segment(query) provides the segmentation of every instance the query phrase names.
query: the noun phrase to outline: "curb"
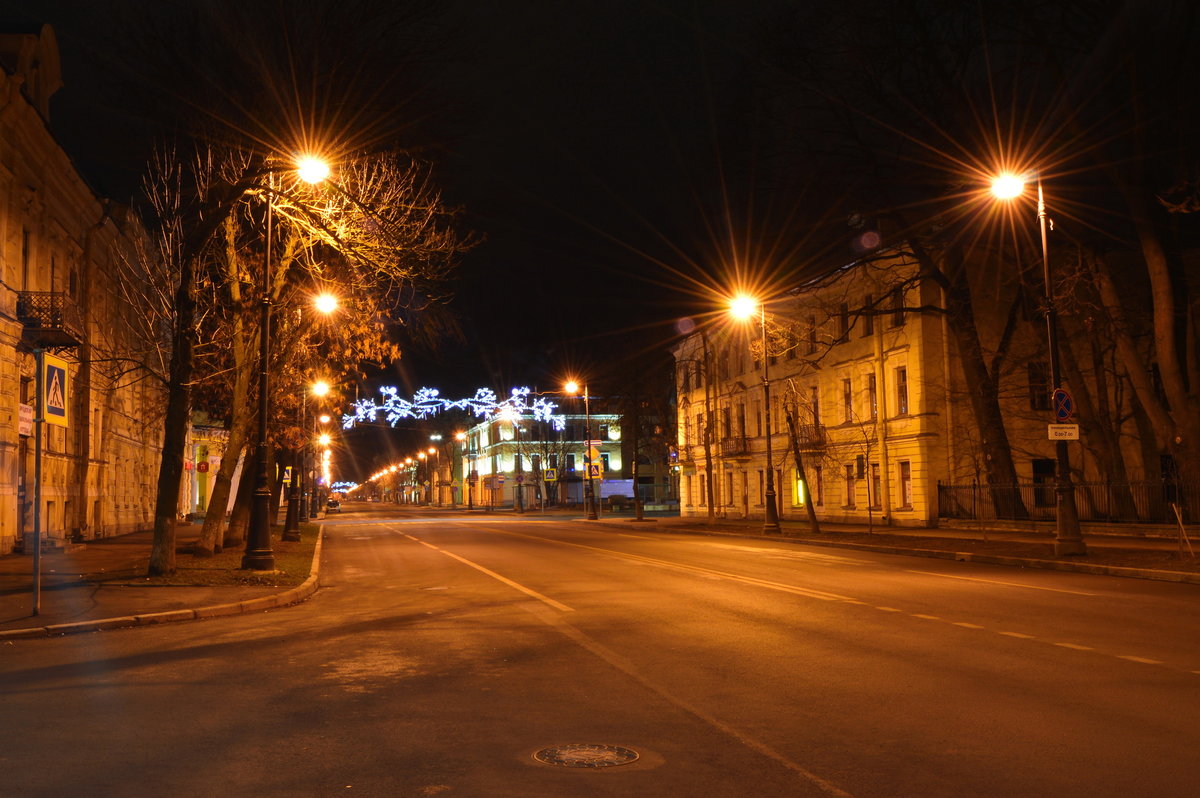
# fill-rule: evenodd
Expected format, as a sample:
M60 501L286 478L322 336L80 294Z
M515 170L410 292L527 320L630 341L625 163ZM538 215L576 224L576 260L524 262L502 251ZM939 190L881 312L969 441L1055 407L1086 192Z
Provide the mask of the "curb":
M221 617L267 610L299 603L312 595L319 587L320 558L324 535L323 524L318 533L309 577L300 585L281 592L247 600L192 609L182 609L130 616L124 616L37 627L0 631L0 641L58 636L115 629Z
M702 527L671 526L660 527L658 531L669 532L679 531L714 536L728 536L787 543L849 549L881 553L988 564L1041 569L1191 584L1200 584L1200 573L1159 570L1029 558L935 549L921 549L847 541L819 540L783 535L766 535L728 530L718 530Z

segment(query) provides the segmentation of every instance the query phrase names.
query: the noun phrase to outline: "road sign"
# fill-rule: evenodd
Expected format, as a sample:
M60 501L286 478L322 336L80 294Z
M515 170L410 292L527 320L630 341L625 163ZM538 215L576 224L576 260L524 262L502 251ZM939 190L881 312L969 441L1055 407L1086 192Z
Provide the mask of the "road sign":
M43 398L42 417L46 423L64 427L68 426L69 415L67 403L68 399L68 373L66 360L43 354Z
M545 482L553 482L557 481L558 477L556 468L548 468L543 471L544 477Z
M1053 441L1062 440L1079 440L1080 436L1079 428L1079 424L1050 424L1048 427L1048 439Z
M601 452L593 446L588 449L588 457L589 461L594 463L599 461L601 458Z
M1067 422L1073 418L1075 409L1073 399L1067 390L1060 388L1056 388L1052 394L1052 406L1056 419L1060 424Z
M588 478L601 478L601 465L598 463L593 463L588 466Z

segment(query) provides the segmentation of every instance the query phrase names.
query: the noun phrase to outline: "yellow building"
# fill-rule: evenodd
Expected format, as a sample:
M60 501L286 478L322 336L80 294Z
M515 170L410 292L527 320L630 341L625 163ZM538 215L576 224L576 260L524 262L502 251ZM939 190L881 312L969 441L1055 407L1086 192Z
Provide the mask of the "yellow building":
M767 430L769 423L776 494L780 518L806 518L805 502L813 502L819 518L831 521L923 525L937 520L937 482L950 474L948 395L953 380L942 319L934 315L907 312L902 308L939 303L936 290L913 279L916 268L899 258L883 263L849 267L768 306L766 320L770 408L763 402L762 321L758 314L744 323L732 319L686 337L676 348L681 515L706 516L710 489L716 516L735 518L765 517ZM810 496L801 491L796 449L807 474Z
M151 355L134 332L149 315L123 295L117 275L122 262L133 253L141 229L125 209L95 195L55 139L49 127L50 97L60 85L59 58L53 31L47 26L33 32L0 34L0 427L0 553L11 551L32 528L34 496L40 495L40 527L51 542L117 534L151 525L162 429L162 390L144 366ZM35 348L66 360L62 425L42 424L41 485L35 484Z

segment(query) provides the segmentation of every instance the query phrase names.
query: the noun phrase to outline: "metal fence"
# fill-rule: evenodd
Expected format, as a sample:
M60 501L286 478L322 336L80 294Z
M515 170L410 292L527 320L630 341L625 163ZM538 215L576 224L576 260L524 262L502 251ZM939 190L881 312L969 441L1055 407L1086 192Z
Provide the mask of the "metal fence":
M1072 484L1080 521L1091 522L1175 524L1177 519L1172 505L1177 505L1185 523L1193 523L1200 519L1200 484L1166 481L1121 483L1089 482ZM1054 482L1049 481L1011 485L988 485L984 484L954 485L938 484L939 518L983 520L1053 520L1056 516L1056 499Z

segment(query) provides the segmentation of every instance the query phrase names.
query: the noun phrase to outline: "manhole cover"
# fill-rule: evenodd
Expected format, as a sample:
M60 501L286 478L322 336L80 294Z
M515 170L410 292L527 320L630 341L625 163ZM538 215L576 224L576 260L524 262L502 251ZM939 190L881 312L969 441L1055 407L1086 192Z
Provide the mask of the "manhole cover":
M604 768L628 764L637 760L639 755L636 751L618 746L590 744L568 744L545 748L535 753L534 757L537 761L548 764L576 768Z

